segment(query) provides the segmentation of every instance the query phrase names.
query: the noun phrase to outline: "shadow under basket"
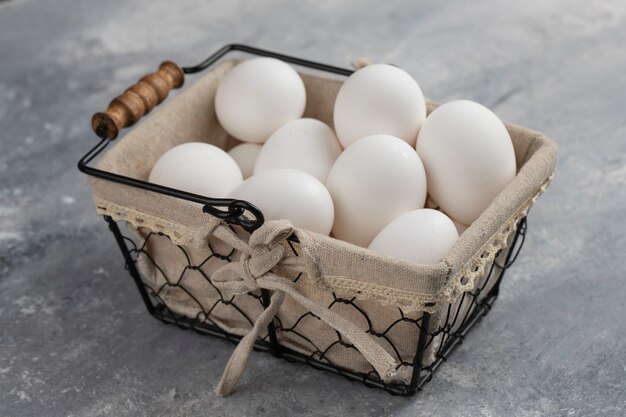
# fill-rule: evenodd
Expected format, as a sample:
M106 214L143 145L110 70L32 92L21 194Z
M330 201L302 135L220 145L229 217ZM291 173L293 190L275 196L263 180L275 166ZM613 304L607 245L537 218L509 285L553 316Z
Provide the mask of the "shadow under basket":
M240 143L223 131L216 118L212 101L219 81L239 60L252 56L268 56L289 62L301 73L307 92L306 117L316 118L332 126L332 108L340 84L352 71L241 45L227 45L197 66L182 68L186 75L207 70L207 74L133 129L110 148L118 130L133 123L166 97L170 88L182 85L171 66L145 78L127 94L152 94L153 100L136 101L141 108L135 113L120 108L132 105L132 98L120 96L110 105L105 128L94 121L94 129L103 138L79 163L79 169L88 175L98 213L104 217L120 248L128 269L150 314L165 322L237 343L255 328L255 323L272 310L268 323L258 331L254 349L294 362L301 362L397 395L410 396L417 392L493 305L506 270L515 262L525 239L527 212L550 182L556 161L556 145L540 133L506 123L514 145L519 173L491 205L461 236L447 256L437 265L419 265L375 253L326 236L293 228L285 222L264 222L262 213L248 202L208 198L148 183L149 171L159 156L172 147L190 141L205 141L227 150ZM257 260L278 253L274 263L257 272ZM381 363L386 363L391 372L381 372ZM163 83L148 78L164 77ZM437 106L429 102L429 112Z

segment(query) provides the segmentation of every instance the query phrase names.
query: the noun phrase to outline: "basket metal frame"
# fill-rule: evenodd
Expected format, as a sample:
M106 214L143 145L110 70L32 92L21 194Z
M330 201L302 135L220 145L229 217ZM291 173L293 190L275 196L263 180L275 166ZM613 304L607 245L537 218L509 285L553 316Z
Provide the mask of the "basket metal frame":
M450 335L438 350L435 361L427 366L422 365L426 348L433 335L429 333L431 314L424 312L422 318L416 350L413 362L413 375L409 384L398 383L388 384L370 374L363 374L322 362L278 344L274 324L268 326L269 341L258 340L254 350L269 352L274 356L293 362L307 363L317 369L334 372L354 381L360 381L369 387L384 389L393 395L412 396L431 380L433 374L453 351L462 343L465 336L480 319L489 312L498 295L500 283L507 269L516 259L525 237L526 218L518 223L512 242L507 249L507 255L496 282L488 295L484 297L455 333ZM87 175L113 182L202 204L204 212L224 220L228 223L240 226L251 233L264 223L263 213L252 204L241 200L209 198L102 170L90 165L113 141L103 138L79 160L78 169ZM237 344L242 337L230 334L216 326L201 320L189 318L173 312L165 305L151 296L141 276L130 248L116 221L108 216L103 216L125 259L125 266L135 283L148 312L153 316L166 323L174 324L184 329L192 329L202 334L216 336ZM183 68L186 74L197 73L213 65L231 51L238 51L258 56L272 57L296 65L348 77L354 71L239 44L231 44L223 47L197 65ZM269 304L270 294L268 290L261 290L262 303L266 308ZM298 240L293 235L290 240Z
M359 373L321 361L293 350L280 344L277 339L275 326L271 324L268 328L269 341L259 339L255 344L255 350L268 352L274 356L292 362L306 363L315 368L339 374L353 381L360 381L369 387L382 389L394 395L412 396L431 380L433 374L446 360L453 351L462 344L466 335L490 310L498 296L500 284L507 269L512 265L520 251L525 238L527 223L525 218L518 225L503 264L499 265L501 271L492 289L476 306L472 314L464 318L462 324L456 332L451 333L437 352L434 362L427 366L423 363L426 349L434 334L444 328L438 328L435 332L429 331L431 314L423 312L413 364L413 374L409 384L398 383L387 384L370 373ZM229 333L217 326L202 320L187 317L171 311L167 306L152 296L140 273L127 238L123 234L117 222L108 216L103 216L114 236L125 261L125 267L133 279L147 310L151 315L167 324L174 324L183 329L191 329L201 334L220 337L236 344L242 337ZM261 290L263 307L268 307L270 294L268 290ZM456 316L452 324L457 320Z

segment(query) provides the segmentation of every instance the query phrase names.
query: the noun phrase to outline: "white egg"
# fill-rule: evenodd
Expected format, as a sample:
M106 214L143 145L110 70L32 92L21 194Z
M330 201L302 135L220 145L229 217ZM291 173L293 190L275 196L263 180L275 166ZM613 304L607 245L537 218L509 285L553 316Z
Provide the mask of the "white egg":
M297 228L309 230L321 234L328 235L332 227L334 216L333 202L328 191L322 183L310 175L300 171L288 169L279 169L262 172L249 178L231 192L229 196L236 199L248 201L258 207L262 212L266 220L274 220L287 219Z
M218 87L215 98L215 109L218 120L222 126L230 135L245 142L262 143L276 130L284 124L292 120L300 118L305 110L306 100L306 93L304 84L298 73L291 66L277 59L264 57L244 61L233 68L225 75Z
M447 102L435 110L429 115L420 131L416 147L427 172L429 194L449 216L464 224L471 224L490 204L493 200L516 175L516 159L510 136L504 125L497 116L485 107L477 103L465 100Z
M458 238L458 233L452 221L442 212L431 209L419 209L404 214L394 220L382 229L370 244L369 249L376 252L408 260L416 263L431 264L439 262L448 252Z
M225 197L232 189L241 184L243 180L241 172L235 161L223 150L210 144L197 142L190 142L173 147L162 155L153 166L149 176L149 182L184 191L208 197L219 198Z
M344 148L364 137L376 134L388 134L399 138L414 146L420 128L426 117L426 106L423 94L417 83L408 73L397 67L385 64L376 64L367 66L355 72L345 81L337 95L334 110L334 120L335 130L340 141Z
M342 150L332 129L322 122L318 120L307 118L302 118L288 123L274 132L263 146L255 167L254 172L258 173L269 170L282 168L299 170L308 173L324 183L332 166Z
M332 232L334 237L366 248L380 230L398 216L424 206L426 195L426 178L423 166L418 155L412 147L400 139L389 135L372 135L356 142L345 150L337 159L330 172L326 183L335 204L335 221Z
M262 147L260 144L248 143L242 143L232 148L228 153L235 161L239 167L242 173L244 179L253 175L254 169L257 159Z
M466 231L469 226L462 223L454 219L451 219L457 231L459 236Z

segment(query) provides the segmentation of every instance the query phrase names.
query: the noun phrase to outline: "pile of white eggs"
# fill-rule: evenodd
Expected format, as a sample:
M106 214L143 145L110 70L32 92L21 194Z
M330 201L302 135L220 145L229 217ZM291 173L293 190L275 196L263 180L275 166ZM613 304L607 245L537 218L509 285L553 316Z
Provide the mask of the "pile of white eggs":
M257 206L268 220L286 219L299 228L327 235L385 254L419 263L436 263L448 252L458 237L487 207L516 174L516 161L511 139L503 123L488 109L477 103L463 100L446 103L426 117L426 103L420 87L410 75L395 66L383 64L369 65L357 71L342 84L334 105L334 129L318 120L303 117L307 101L305 85L297 72L285 62L271 58L255 58L240 63L227 73L218 87L215 98L216 116L226 132L242 142L228 152L207 143L193 142L174 147L161 156L152 170L148 181L205 196L245 200ZM425 208L427 193L438 206L439 210Z

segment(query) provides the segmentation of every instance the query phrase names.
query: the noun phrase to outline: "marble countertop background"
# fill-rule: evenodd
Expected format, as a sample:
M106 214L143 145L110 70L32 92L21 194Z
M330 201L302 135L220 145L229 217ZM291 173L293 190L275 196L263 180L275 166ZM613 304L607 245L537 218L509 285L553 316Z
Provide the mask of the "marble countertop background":
M622 0L592 2L580 0L501 2L496 0L363 2L355 1L181 1L141 0L121 1L18 0L0 3L0 416L239 416L414 415L471 416L620 416L626 415L626 49L626 5ZM525 248L501 286L501 297L492 311L416 398L399 398L302 366L255 353L236 395L219 399L211 392L232 350L231 344L161 324L147 314L104 222L96 215L84 176L74 167L80 156L96 142L88 124L92 113L103 109L111 98L166 58L185 64L196 63L223 44L242 42L341 66L360 56L401 66L417 79L426 95L439 102L465 97L485 104L504 119L545 132L560 144L556 181L529 215L529 233Z

